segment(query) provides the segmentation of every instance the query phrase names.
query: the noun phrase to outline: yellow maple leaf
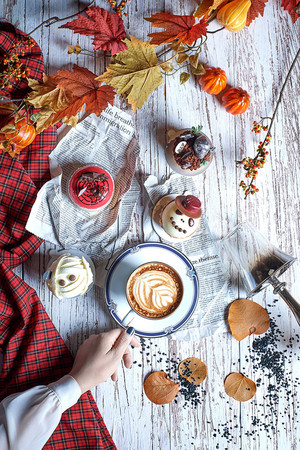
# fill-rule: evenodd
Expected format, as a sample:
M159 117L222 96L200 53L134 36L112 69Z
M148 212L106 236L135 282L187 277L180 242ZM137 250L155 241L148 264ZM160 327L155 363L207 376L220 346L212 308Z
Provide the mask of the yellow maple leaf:
M40 108L44 106L49 106L55 111L59 111L64 109L71 105L74 100L71 92L61 88L57 88L56 83L54 83L50 76L43 74L43 84L34 79L28 79L28 85L33 90L29 94L27 98L28 103L32 105L37 108Z
M151 92L163 83L163 78L158 63L157 56L152 45L148 42L145 42L130 35L131 40L127 39L124 40L127 47L126 51L120 53L115 56L115 63L108 66L106 72L96 79L99 80L116 88L118 94L125 94L132 107L134 114L137 108L141 108L148 98Z

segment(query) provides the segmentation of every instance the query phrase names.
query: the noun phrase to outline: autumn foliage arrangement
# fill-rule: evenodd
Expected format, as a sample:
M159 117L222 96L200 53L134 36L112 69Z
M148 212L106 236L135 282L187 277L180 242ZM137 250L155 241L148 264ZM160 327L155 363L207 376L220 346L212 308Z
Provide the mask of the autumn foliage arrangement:
M122 18L128 5L129 1L108 0L110 11L92 4L73 19L60 27L72 30L72 32L92 37L93 50L82 49L79 45L69 46L68 53L96 55L98 53L112 57L103 75L95 74L86 68L74 65L72 70L60 70L54 75L44 75L42 83L32 79L27 68L18 65L18 56L22 51L22 45L33 45L29 35L7 55L0 55L0 65L6 65L5 79L0 87L0 95L15 77L22 77L27 81L31 91L26 98L13 102L3 95L0 99L1 111L0 148L14 156L23 147L15 145L16 135L24 129L15 125L25 116L27 126L33 125L37 134L60 121L73 126L77 125L79 114L85 118L88 114L94 113L99 116L109 103L113 104L115 95L119 94L125 97L132 108L133 112L142 107L152 92L162 84L165 76L175 75L179 71L179 83L183 84L192 76L197 77L203 90L215 96L224 91L221 102L230 114L242 114L248 108L250 100L247 92L240 88L225 90L227 80L225 72L219 68L204 67L200 60L201 49L208 39L209 34L221 31L225 28L231 32L239 31L245 26L249 26L259 15L263 15L267 0L203 0L193 15L177 15L161 12L145 18L155 30L149 34L149 41L143 41L133 36L127 35ZM288 11L295 23L299 16L299 0L282 0L282 7ZM210 24L215 17L222 27L211 32ZM252 185L248 188L241 184L246 196L257 191ZM46 21L48 25L65 19L51 18ZM3 120L7 111L6 121L3 128ZM10 120L16 115L14 123ZM255 177L255 172L248 172Z

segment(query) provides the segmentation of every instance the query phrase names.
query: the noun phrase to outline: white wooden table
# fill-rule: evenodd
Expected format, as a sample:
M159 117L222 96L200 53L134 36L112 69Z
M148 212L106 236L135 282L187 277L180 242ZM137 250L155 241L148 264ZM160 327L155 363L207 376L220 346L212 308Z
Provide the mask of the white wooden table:
M179 87L179 72L173 77L166 77L165 83L152 93L147 103L133 116L141 150L138 166L141 181L148 174L156 174L159 178L170 173L165 158L166 129L172 126L179 129L201 124L216 146L216 158L210 168L198 178L203 206L212 232L217 239L223 236L239 222L247 219L273 243L291 255L300 257L300 150L299 146L300 86L300 61L298 61L288 82L275 121L269 159L256 182L261 192L245 201L238 187L242 174L235 166L235 161L254 154L259 139L251 131L253 121L272 114L282 83L300 43L299 21L295 25L276 0L269 0L263 17L256 20L251 26L236 34L225 31L210 35L202 53L203 62L226 71L229 85L243 87L251 94L251 106L245 114L238 116L227 114L214 96L209 96L201 90L194 78ZM118 383L108 382L95 389L94 394L100 410L119 450L178 449L231 449L284 450L300 448L299 403L299 350L299 342L291 341L293 346L285 354L292 354L285 365L285 373L289 380L289 394L285 387L279 392L278 415L272 413L267 397L269 384L274 384L274 378L268 380L260 369L254 370L249 356L252 337L239 343L229 333L216 335L197 342L180 342L165 338L146 343L149 348L144 352L134 351L135 363L131 370L120 369ZM85 338L92 333L111 328L114 324L104 307L104 296L101 289L95 288L86 296L73 300L57 301L40 281L49 257L50 244L44 243L31 259L15 271L28 283L35 288L50 317L74 355ZM194 408L183 408L184 400L179 395L178 402L163 407L152 404L143 393L143 379L152 370L164 370L167 366L165 354L181 359L191 356L198 356L207 364L208 376L202 387L201 404ZM92 49L91 39L59 28L60 23L38 29L33 35L43 50L46 73L54 73L59 69L71 68L73 63L86 67L100 75L104 70L106 61L103 56L94 57L67 55L68 44L79 44L83 47ZM0 2L0 15L28 33L45 19L54 16L64 17L75 13L86 6L87 2L32 0L8 0ZM146 41L151 25L142 18L161 11L171 12L175 14L191 14L196 6L196 1L131 0L125 24L127 32ZM270 288L254 299L264 306L273 305L267 308L283 334L279 347L280 352L286 349L286 342L300 332L295 320L282 300L272 303L275 297ZM233 371L240 371L253 380L263 378L254 400L240 404L225 394L223 384L225 376ZM299 298L300 287L299 266L297 262L281 278L288 282L291 294ZM252 425L254 417L274 425L274 430ZM132 227L132 235L142 239L139 217ZM131 111L124 101L117 100L116 105ZM97 0L96 5L107 6L107 2ZM298 404L294 398L298 388Z

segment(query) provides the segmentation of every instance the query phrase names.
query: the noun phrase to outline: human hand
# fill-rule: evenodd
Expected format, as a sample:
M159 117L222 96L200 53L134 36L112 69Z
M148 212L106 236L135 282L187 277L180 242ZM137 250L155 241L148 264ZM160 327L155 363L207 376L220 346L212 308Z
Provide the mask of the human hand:
M129 345L136 347L140 346L139 340L133 336L134 330L131 326L128 330L114 329L108 332L104 332L97 335L91 335L80 347L76 355L73 366L69 374L77 381L81 388L82 393L105 381L110 377L116 382L117 376L117 370L122 358L126 367L130 369L132 360Z

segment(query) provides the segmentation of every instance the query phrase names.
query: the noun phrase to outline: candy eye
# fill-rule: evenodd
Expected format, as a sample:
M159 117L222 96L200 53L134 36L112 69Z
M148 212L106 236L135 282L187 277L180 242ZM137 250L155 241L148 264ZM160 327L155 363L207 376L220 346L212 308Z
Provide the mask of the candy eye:
M73 274L71 274L70 276L69 274L69 279L70 281L74 281L76 278L77 277Z
M58 281L58 283L60 286L64 286L66 284L65 280L61 279Z

